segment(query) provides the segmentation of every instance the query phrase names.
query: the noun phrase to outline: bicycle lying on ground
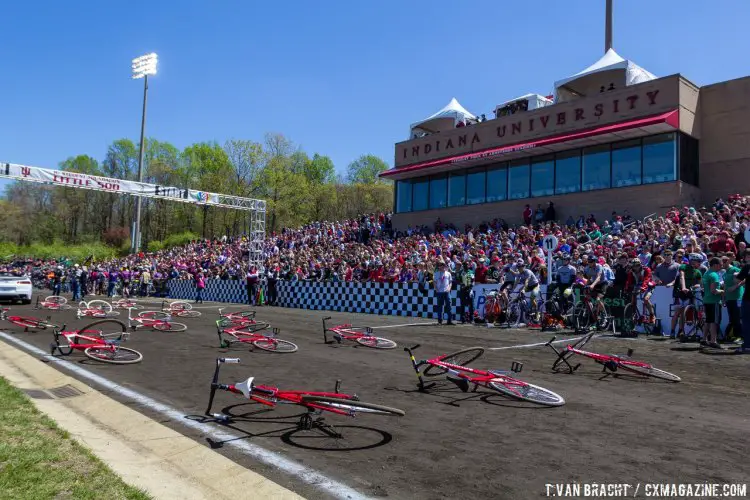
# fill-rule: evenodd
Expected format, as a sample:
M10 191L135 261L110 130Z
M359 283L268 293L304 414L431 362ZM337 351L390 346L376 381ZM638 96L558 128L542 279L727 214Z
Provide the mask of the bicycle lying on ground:
M104 319L92 323L76 331L65 331L65 324L61 329L55 328L53 333L54 341L50 346L53 357L57 351L61 356L68 356L75 350L82 350L86 356L94 360L115 364L133 364L141 361L143 357L141 353L132 349L123 347L119 344L127 340L128 336L125 325L120 321L109 319Z
M175 301L173 302L163 301L161 307L162 311L169 312L171 315L179 317L200 317L202 312L192 310L192 305L185 301Z
M225 363L240 363L240 358L217 358L216 366L211 385L209 401L205 414L221 422L230 422L232 417L223 413L211 413L216 390L221 390L241 395L245 398L273 408L278 404L291 404L305 407L309 411L300 418L298 425L299 429L309 430L315 428L323 430L330 436L341 437L339 433L335 431L331 425L324 423L322 416L313 420L313 415L320 415L324 411L343 416L355 417L357 413L362 413L385 416L404 416L405 412L399 409L360 401L356 394L352 395L340 393L340 381L337 380L334 392L284 391L276 387L254 384L254 377L250 377L243 381L233 384L219 384L218 379L221 365Z
M333 343L328 341L327 336L327 332L332 332L334 340L339 344L344 340L348 340L356 342L361 345L372 348L383 349L392 349L398 346L395 341L372 335L372 328L366 326L362 332L362 327L354 327L350 324L343 324L328 328L325 323L332 318L326 316L323 320L323 324L324 344Z
M273 328L272 335L264 335L245 330L246 325L242 324L233 324L225 325L226 319L216 321L217 332L220 342L220 347L224 348L228 348L235 344L250 344L260 349L271 352L282 353L290 353L295 352L299 349L297 345L289 341L277 338L279 332L279 328Z
M523 363L513 362L510 371L500 370L482 370L471 368L466 366L483 355L485 348L475 347L465 349L431 359L417 361L412 352L421 346L417 345L404 349L409 355L418 379L419 391L426 392L437 383L425 384L423 378L444 375L464 392L468 392L471 384L475 393L479 385L515 399L527 401L546 406L560 406L565 403L564 399L559 395L547 389L523 381L510 376L510 372L517 373L522 370ZM420 371L421 366L427 366L424 370Z
M580 349L590 341L595 332L591 332L577 340L574 344L568 345L561 351L554 347L553 343L556 337L552 337L550 341L545 344L553 350L558 357L553 364L552 369L557 372L564 362L567 367L568 373L572 374L579 368L581 364L571 365L569 359L575 354L590 358L603 366L602 373L616 373L619 368L634 374L646 377L652 377L674 382L682 381L680 377L669 372L656 368L648 363L632 360L633 349L628 349L627 355L609 355L590 352Z
M187 330L187 325L181 323L173 322L170 314L162 311L142 311L136 318L132 317L132 312L128 309L128 328L134 331L141 328L149 328L154 330L170 332L179 332Z
M105 318L116 316L120 314L118 311L113 311L112 305L103 300L93 300L89 302L81 301L78 306L77 315L78 318L84 317Z
M119 309L142 309L144 306L139 305L136 300L123 298L112 302L112 307Z
M250 333L259 331L270 328L270 323L254 320L256 311L248 311L226 314L222 313L223 309L221 307L219 310L220 319L218 320L217 325L222 327L237 326L237 327L242 326L243 330Z
M73 308L67 303L67 299L61 296L49 296L41 300L38 295L35 307L37 309L42 308L52 310L67 310Z
M50 322L51 317L47 317L46 320L32 317L9 315L9 308L2 308L0 311L0 319L11 323L18 326L24 327L24 331L28 331L28 329L42 330L49 328L56 328L58 327Z

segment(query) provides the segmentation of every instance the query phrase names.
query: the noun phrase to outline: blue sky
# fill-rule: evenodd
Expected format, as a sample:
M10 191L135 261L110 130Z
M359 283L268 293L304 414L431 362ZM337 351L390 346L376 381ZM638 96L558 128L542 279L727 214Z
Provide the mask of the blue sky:
M130 79L130 59L155 50L160 56L159 74L150 83L147 135L183 147L194 142L238 138L261 141L266 131L282 132L309 153L329 154L340 173L360 154L373 153L393 164L393 144L407 137L408 125L437 111L455 96L470 112L490 114L496 104L528 92L551 94L553 82L587 67L603 54L604 0L478 1L291 1L87 1L5 2L0 8L3 30L0 53L3 69L0 81L0 160L52 168L69 156L85 153L101 160L109 143L122 136L138 140L143 82ZM747 35L750 0L723 0L717 4L695 0L615 0L614 48L658 76L681 73L699 85L750 75L750 39Z

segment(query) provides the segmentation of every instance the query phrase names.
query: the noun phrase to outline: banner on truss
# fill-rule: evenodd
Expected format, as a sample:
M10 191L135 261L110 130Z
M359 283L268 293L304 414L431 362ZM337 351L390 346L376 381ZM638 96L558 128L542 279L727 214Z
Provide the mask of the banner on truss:
M265 203L261 200L256 200L190 189L103 177L94 175L6 163L0 165L0 178L5 177L21 180L59 186L94 190L99 191L161 199L239 209L265 211Z

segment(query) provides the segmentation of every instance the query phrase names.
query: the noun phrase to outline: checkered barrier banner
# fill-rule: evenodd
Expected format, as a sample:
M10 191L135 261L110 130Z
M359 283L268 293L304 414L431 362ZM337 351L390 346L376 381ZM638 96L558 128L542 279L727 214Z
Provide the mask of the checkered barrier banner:
M277 285L277 305L284 307L345 312L361 312L374 314L436 318L437 297L433 288L421 289L417 283L375 283L291 282L279 281ZM216 280L207 280L203 296L203 300L239 303L249 303L246 285L240 281ZM170 298L194 300L196 295L196 286L193 280L169 280L169 294ZM455 290L450 293L451 309L455 314L458 300Z

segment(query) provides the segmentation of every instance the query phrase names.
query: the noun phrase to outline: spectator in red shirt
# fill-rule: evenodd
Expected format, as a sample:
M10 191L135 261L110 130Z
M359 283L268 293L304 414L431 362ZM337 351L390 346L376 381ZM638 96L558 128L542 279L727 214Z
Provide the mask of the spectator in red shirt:
M526 204L523 213L524 224L529 225L531 224L532 214L532 209L531 209L529 204Z
M486 265L486 260L482 256L479 260L475 273L475 283L480 284L487 284L487 275L488 269Z

